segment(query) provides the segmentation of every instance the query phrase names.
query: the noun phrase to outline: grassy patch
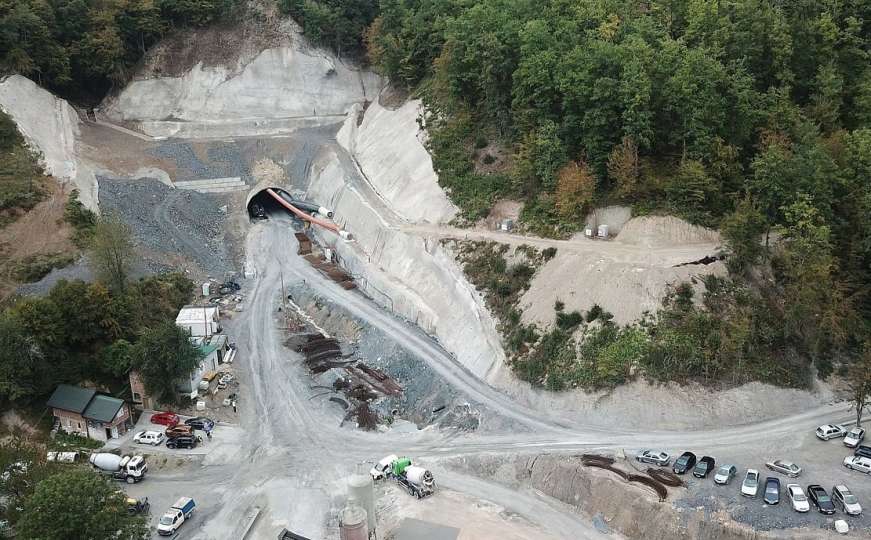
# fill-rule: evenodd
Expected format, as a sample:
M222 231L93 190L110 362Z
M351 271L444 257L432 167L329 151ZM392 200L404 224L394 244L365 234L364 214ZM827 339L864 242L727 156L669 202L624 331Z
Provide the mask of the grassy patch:
M93 236L96 223L96 214L84 206L78 199L78 190L73 190L70 194L64 208L64 220L72 226L74 230L72 237L73 243L81 249L86 248Z
M16 263L13 272L15 278L19 281L27 283L39 281L54 269L64 268L75 262L76 256L72 254L64 253L52 253L50 254L38 254L29 256Z
M50 450L61 451L75 451L92 450L100 448L104 445L102 442L74 434L58 431L53 438L49 440L48 447Z
M654 316L639 323L622 327L613 323L611 314L595 304L585 315L578 312L565 312L561 301L555 305L556 326L531 345L525 353L516 355L512 364L518 376L534 385L557 391L574 387L590 389L612 388L641 376L657 381L686 383L697 382L712 387L727 387L754 381L762 381L786 387L806 387L810 379L810 364L792 350L789 339L782 331L776 307L743 286L722 278L708 277L706 291L700 307L694 301L692 288L687 284L680 285L664 300L662 309Z

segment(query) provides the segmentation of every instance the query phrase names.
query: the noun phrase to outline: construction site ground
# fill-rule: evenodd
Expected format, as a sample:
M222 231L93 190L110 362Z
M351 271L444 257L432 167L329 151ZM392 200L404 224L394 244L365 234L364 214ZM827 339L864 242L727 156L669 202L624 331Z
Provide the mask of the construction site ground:
M194 278L242 270L241 253L256 270L256 277L242 280L243 308L223 323L239 348L235 367L240 385L239 425L228 445L220 431L198 451L170 452L180 458L154 467L147 481L127 488L133 496L148 496L156 512L183 494L198 498L197 517L179 533L179 538L233 538L256 512L248 538L272 538L283 526L312 538L335 538L345 477L390 453L409 454L434 471L443 490L421 503L390 486L378 486L386 515L406 516L450 524L443 517L450 508L458 511L456 524L490 524L461 533L470 538L620 538L621 523L575 501L561 501L544 486L503 483L483 465L459 473L454 460L487 454L527 459L539 454L568 456L583 452L656 447L677 454L686 449L715 455L720 463L732 459L740 468L761 467L767 459L783 456L804 464L810 479L826 484L843 479L865 500L871 500L871 492L839 464L846 452L812 439L811 429L821 423L849 418L845 405L811 405L803 414L718 429L704 413L688 431L657 428L656 423L669 424L665 413L646 430L630 414L650 407L658 392L639 387L626 392L638 392L580 417L518 403L470 374L424 332L376 305L359 291L342 288L298 255L297 224L279 216L254 224L248 222L242 193L208 194L176 190L140 170L141 177L100 176L101 204L124 215L133 228L150 269L186 268ZM301 356L284 346L287 335L282 311L282 280L286 291L313 321L354 345L357 356L392 375L404 387L401 398L384 400L380 413L398 411L395 428L365 433L344 421L345 411L326 394L314 397L325 382L305 369ZM244 138L238 141L143 141L126 136L132 160L139 151L142 165L173 171L177 178L236 175L256 184L255 163L267 158L279 164L289 179L301 177L319 145L336 145L327 128L317 128L284 138ZM792 514L784 503L774 509L736 497L737 485L718 489L708 479L671 493L673 508L693 513L726 511L734 520L763 530L831 526L823 516ZM616 243L545 240L482 230L464 230L441 226L406 224L407 231L426 236L489 239L582 253L590 249L632 251ZM630 505L639 497L655 501L655 495L616 483L608 497ZM431 412L444 404L468 412L440 425ZM700 249L675 250L674 259L693 258ZM386 536L399 522L385 517L382 533ZM122 169L135 172L140 164L130 161ZM116 132L112 138L116 147L126 137ZM863 517L852 524L869 526Z
M864 477L840 465L848 451L838 441L818 442L812 432L819 424L851 420L846 402L832 402L828 391L802 392L754 384L718 394L696 387L657 387L640 382L606 394L554 394L529 390L510 380L496 388L420 327L425 320L399 318L388 301L343 286L299 254L299 224L281 212L252 224L246 206L248 191L277 180L290 191L309 189L314 165L337 167L339 179L377 221L385 237L398 230L420 254L430 254L441 238L480 239L558 249L558 257L583 261L590 272L672 276L674 265L700 260L719 247L715 239L676 234L667 242L651 242L651 231L638 230L634 241L554 240L405 219L395 205L404 195L376 189L356 160L336 139L343 117L334 111L348 100L338 91L307 119L324 125L257 135L259 119L234 118L232 122L153 120L146 127L192 137L158 140L131 129L137 125L80 124L77 157L94 169L101 211L117 211L132 227L144 272L180 269L197 281L237 274L241 287L240 311L229 310L222 324L238 348L233 366L239 385L238 413L197 451L150 451L148 479L125 488L132 496L150 498L153 524L176 498L189 495L198 501L194 519L180 529L177 539L274 539L283 527L316 540L338 538L338 514L346 499L346 478L390 454L407 455L433 471L440 490L420 502L387 482L378 486L378 538L390 538L405 516L460 528L460 538L490 539L521 538L666 538L711 540L831 537L831 519L812 512L803 516L790 511L786 501L774 508L736 496L740 479L721 489L708 480L689 480L686 488L669 488L665 503L648 489L582 464L577 456L584 453L617 455L616 467L633 468L624 458L643 448L662 449L676 456L686 449L746 469L776 458L792 459L806 469L799 483L848 484L863 503L871 504L871 488ZM312 374L304 353L286 345L294 332L330 334L341 346L341 357L361 362L403 388L399 396L384 391L372 407L393 421L374 431L359 430L330 390L342 368ZM238 177L243 190L206 194L177 188L172 183ZM457 319L443 318L441 328L460 332L473 323L487 326L480 312L464 313L455 308ZM369 252L352 277L361 284L372 280L386 263ZM371 93L371 77L335 63L361 99ZM654 278L616 299L654 298L666 282ZM871 516L850 519L854 537L869 537ZM293 56L275 50L258 59L279 66ZM557 264L539 287L554 289L561 282ZM303 54L326 66L332 61L324 52L305 49ZM450 214L450 204L416 210L423 214ZM385 251L380 238L362 238ZM203 113L219 115L221 102ZM386 378L369 380L387 390ZM460 277L455 290L470 291ZM417 267L423 262L409 259L402 264ZM527 305L534 320L540 307ZM127 101L149 96L144 89ZM282 106L300 107L289 99Z

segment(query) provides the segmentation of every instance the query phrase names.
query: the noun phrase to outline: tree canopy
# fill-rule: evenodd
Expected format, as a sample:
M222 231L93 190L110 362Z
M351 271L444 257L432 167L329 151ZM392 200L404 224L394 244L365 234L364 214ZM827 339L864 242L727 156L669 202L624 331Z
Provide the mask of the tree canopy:
M53 475L39 482L34 491L25 501L17 527L18 537L28 540L68 540L74 538L88 538L94 540L144 540L150 536L144 517L129 514L126 503L126 495L106 478L89 470L77 469Z
M151 46L173 27L206 25L227 15L237 0L107 0L0 0L0 70L25 75L67 97L83 99L99 99L112 84L127 79L128 71Z

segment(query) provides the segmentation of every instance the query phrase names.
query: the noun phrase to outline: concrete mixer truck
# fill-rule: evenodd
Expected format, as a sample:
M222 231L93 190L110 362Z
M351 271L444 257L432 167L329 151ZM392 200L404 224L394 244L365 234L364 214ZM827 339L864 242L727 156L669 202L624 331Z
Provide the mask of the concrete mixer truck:
M112 478L132 484L140 481L145 478L145 474L147 470L147 464L142 456L121 456L109 453L95 453L90 456L89 461L95 470L111 476Z
M435 483L434 478L431 472L425 468L412 465L411 459L406 457L395 459L391 466L391 476L411 494L415 496L419 499L430 495L435 492Z

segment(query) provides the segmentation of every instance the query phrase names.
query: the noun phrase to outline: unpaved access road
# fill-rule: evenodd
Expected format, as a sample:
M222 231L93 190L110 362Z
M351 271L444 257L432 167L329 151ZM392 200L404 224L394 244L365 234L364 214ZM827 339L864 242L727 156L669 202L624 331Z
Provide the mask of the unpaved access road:
M257 278L246 281L247 309L225 325L239 347L237 370L242 383L241 422L244 433L237 448L210 455L199 465L184 471L155 471L147 481L128 490L135 495L148 495L156 511L182 494L196 497L201 508L196 519L181 531L180 538L232 539L255 508L261 513L248 538L273 538L282 522L313 538L332 538L336 532L326 526L335 520L330 510L342 505L336 498L343 490L343 477L389 453L405 453L438 470L440 459L482 453L571 452L651 446L673 449L692 447L740 449L749 456L768 450L773 443L788 448L790 438L816 424L847 417L844 407L821 406L794 416L757 424L687 433L668 431L635 432L587 426L582 419L556 416L519 406L463 369L443 349L413 326L384 312L356 291L347 291L325 278L296 255L297 245L289 219L274 218L253 226L247 244L248 263L257 270ZM286 283L304 280L307 286L384 331L428 363L443 378L480 405L525 427L525 432L488 435L447 433L429 430L413 433L368 433L338 426L342 412L308 399L310 379L295 355L282 346L280 295L282 279ZM508 490L500 485L442 470L439 485L496 503L530 520L544 531L559 538L603 538L586 520L561 504L530 492Z

